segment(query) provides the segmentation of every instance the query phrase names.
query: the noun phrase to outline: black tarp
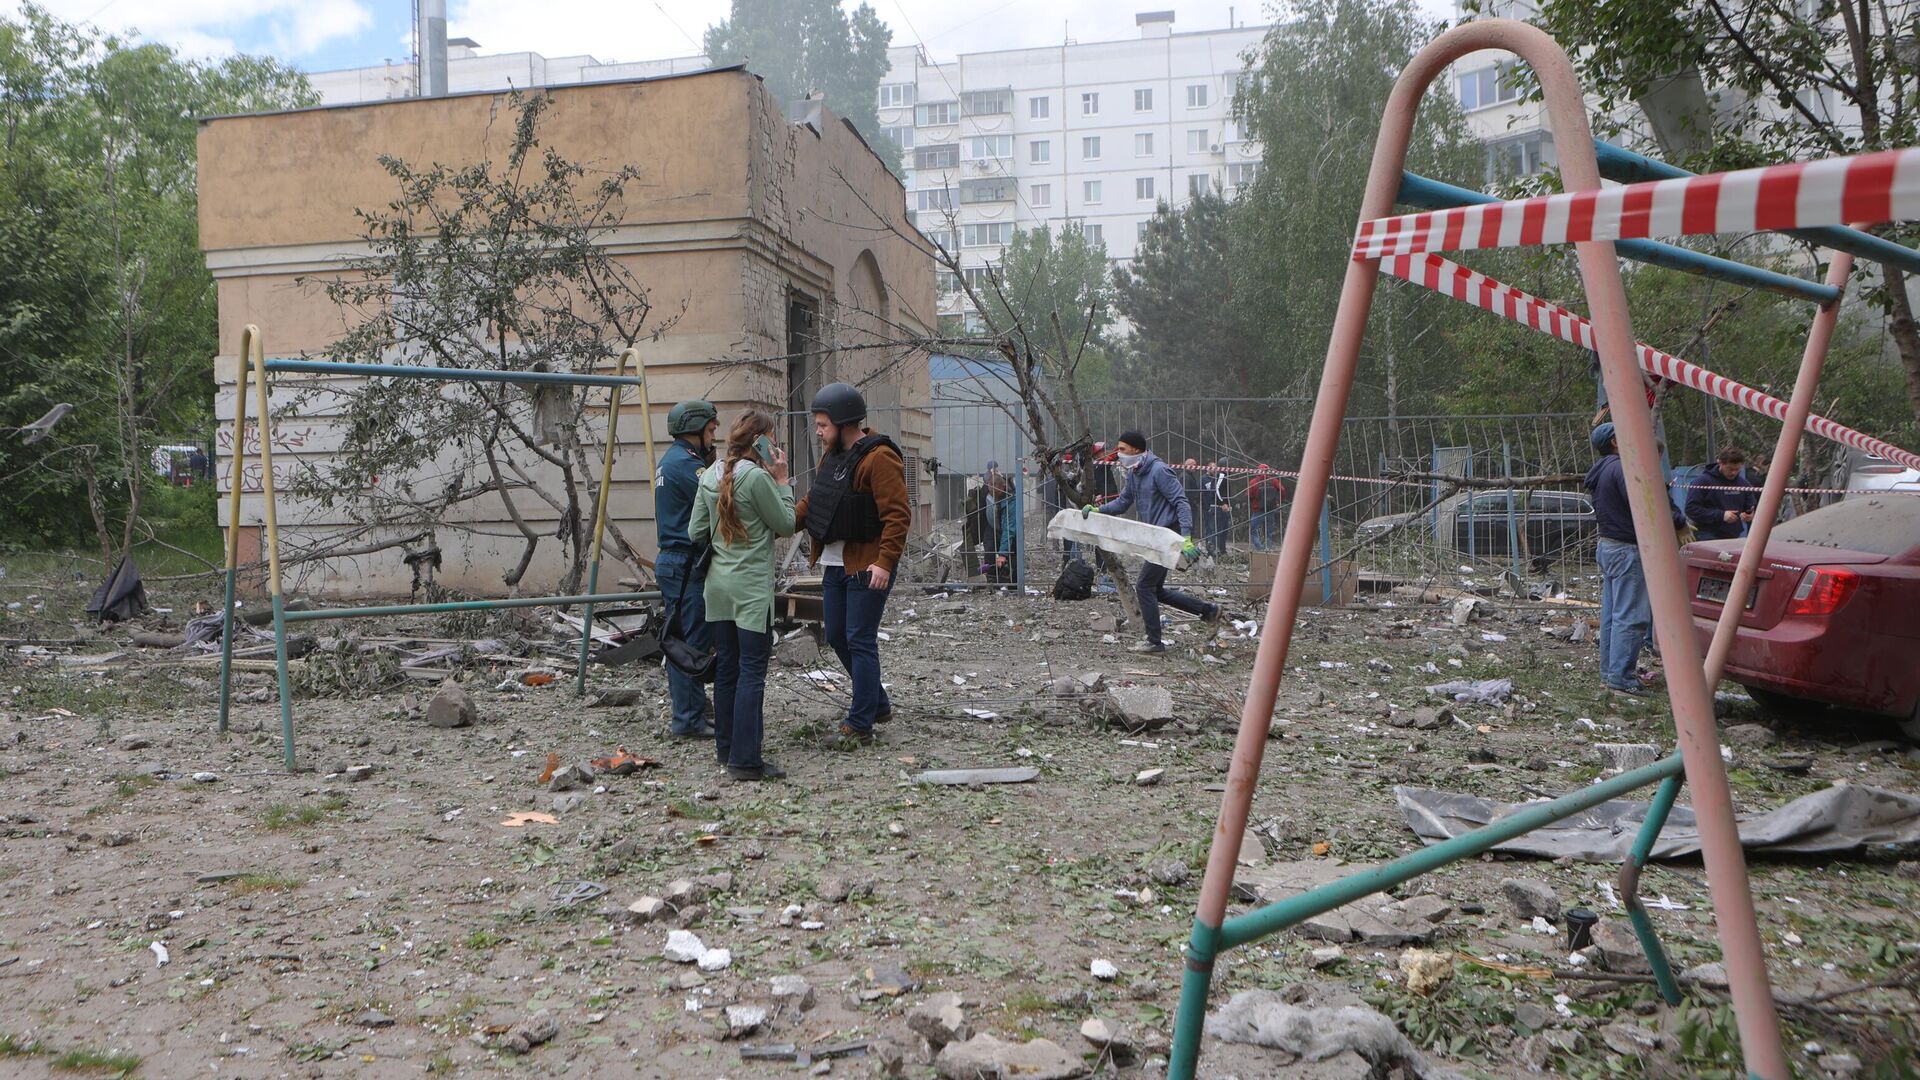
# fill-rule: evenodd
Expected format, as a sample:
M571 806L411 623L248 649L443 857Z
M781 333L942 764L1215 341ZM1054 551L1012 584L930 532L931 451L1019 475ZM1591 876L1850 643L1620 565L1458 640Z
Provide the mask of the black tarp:
M85 610L105 622L118 622L147 613L149 607L141 577L130 555L123 558L114 570L95 592Z

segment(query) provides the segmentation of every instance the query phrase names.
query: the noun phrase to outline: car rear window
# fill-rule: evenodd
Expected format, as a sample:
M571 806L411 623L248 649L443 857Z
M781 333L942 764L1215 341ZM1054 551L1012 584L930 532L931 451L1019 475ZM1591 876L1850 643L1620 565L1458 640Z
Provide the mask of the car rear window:
M1772 532L1773 539L1847 549L1889 556L1899 555L1920 544L1920 495L1889 495L1851 498L1777 525Z

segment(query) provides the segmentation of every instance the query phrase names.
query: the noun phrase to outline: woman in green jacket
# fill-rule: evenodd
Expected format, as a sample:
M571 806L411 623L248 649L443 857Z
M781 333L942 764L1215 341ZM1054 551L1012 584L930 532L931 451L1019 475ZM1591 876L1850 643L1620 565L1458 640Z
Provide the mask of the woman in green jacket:
M773 416L762 411L748 411L732 424L721 465L704 470L690 517L689 533L695 544L711 542L714 554L704 584L706 616L716 648L713 700L715 752L732 780L751 781L782 778L785 771L762 757L764 691L772 641L771 627L775 572L774 540L796 533L795 496L789 485L785 452L772 446Z

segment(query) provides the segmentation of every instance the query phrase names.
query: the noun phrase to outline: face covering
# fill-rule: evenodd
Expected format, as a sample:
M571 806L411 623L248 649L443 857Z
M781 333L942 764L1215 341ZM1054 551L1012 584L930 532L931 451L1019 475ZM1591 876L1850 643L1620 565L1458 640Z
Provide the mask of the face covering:
M1130 454L1123 452L1117 452L1117 458L1123 467L1132 468L1144 455L1142 454Z

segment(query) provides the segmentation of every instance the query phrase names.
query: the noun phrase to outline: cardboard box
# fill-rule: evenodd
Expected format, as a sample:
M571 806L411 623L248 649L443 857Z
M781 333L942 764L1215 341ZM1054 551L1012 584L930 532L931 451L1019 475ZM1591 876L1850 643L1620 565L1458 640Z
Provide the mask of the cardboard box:
M1351 603L1357 594L1358 568L1352 560L1339 560L1332 565L1328 574L1309 569L1303 589L1301 602L1303 606L1339 606ZM1270 596L1273 578L1278 561L1278 552L1251 552L1249 560L1248 598L1253 601L1264 601ZM1331 580L1331 591L1326 588L1329 576Z

